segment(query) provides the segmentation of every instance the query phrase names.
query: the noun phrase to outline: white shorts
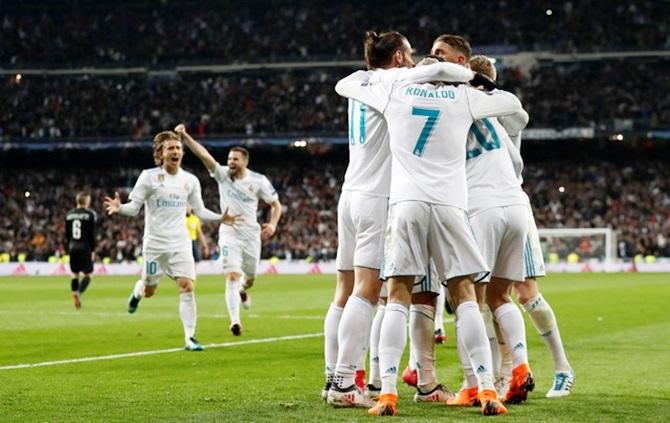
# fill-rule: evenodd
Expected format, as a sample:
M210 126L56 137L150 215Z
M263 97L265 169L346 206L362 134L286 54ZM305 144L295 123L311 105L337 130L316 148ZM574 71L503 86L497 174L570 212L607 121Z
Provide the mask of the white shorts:
M142 273L142 280L144 280L146 285L157 285L162 275L165 274L173 279L180 278L195 280L195 265L192 250L172 253L159 253L143 252L144 263Z
M428 292L433 293L439 296L442 284L434 266L431 266L427 276L416 276L412 289L412 294L423 293ZM388 298L388 293L385 279L381 289L380 296L382 298Z
M475 281L483 279L489 271L481 254L470 227L465 210L454 207L417 201L403 201L390 206L385 242L384 267L384 277L403 276L425 276L430 260L434 263L439 280L443 283L452 278L459 276L472 276Z
M233 273L237 273L248 278L255 278L259 264L261 249L261 245L260 232L258 236L250 237L244 237L240 236L232 229L225 228L219 231L219 242L220 260L224 274Z
M546 273L543 253L537 228L533 214L532 209L528 206L528 226L529 228L524 251L524 258L525 278L534 278L546 276Z
M501 207L495 207L484 210L474 215L469 218L474 234L487 265L491 270L491 274L484 280L488 281L492 276L518 282L523 281L525 276L524 253L528 231L528 205L512 205Z
M352 271L356 267L363 267L380 270L384 245L384 238L388 208L388 198L369 195L361 192L343 191L338 202L338 246L336 264L337 270L346 271Z

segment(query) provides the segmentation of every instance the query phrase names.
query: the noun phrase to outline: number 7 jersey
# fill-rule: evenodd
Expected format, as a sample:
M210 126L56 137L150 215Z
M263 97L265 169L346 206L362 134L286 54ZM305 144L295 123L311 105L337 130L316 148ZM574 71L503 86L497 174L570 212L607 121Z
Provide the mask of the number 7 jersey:
M497 90L491 93L485 93L464 85L450 85L426 83L416 83L402 78L402 73L387 71L387 77L381 77L379 82L362 81L353 74L337 83L336 90L339 94L360 102L382 113L386 119L390 140L390 148L392 155L392 177L389 204L404 201L423 201L428 203L452 206L467 210L468 202L465 164L466 160L466 143L468 132L474 120L490 116L513 114L522 110L520 102L513 94Z

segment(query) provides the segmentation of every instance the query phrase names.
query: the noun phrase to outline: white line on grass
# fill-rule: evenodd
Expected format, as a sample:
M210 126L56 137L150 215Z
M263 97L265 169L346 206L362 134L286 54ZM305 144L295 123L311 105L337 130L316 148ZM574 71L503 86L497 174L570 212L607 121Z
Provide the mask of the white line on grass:
M0 314L22 315L45 315L68 316L84 316L134 318L128 312L122 312L113 313L107 312L73 311L35 311L27 310L23 311L19 310L0 310ZM245 317L252 318L271 319L294 320L323 320L325 316L319 315L290 315L250 314ZM161 318L171 318L175 317L176 313L145 313L148 317ZM198 317L203 318L222 318L229 316L226 314L199 314Z
M153 355L183 351L183 348L172 348L168 349L136 352L89 357L33 363L20 364L0 367L0 371L39 367L53 366L76 363L111 360L133 357ZM205 348L210 349L246 345L294 340L321 337L324 333L311 333L306 334L277 337L256 339L212 344L205 345Z

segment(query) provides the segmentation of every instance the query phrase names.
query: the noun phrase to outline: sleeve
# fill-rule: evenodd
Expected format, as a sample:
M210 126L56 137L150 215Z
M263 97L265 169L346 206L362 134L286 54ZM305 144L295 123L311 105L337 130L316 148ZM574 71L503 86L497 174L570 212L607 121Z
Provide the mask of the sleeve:
M146 171L142 171L133 189L129 195L129 199L133 202L143 204L149 196L151 192L151 186L149 177Z
M91 250L95 249L96 232L97 222L97 214L93 211L91 211L90 230L89 234L90 240L89 238L89 243Z
M71 238L71 221L67 219L67 215L66 213L65 228L65 242L68 244ZM67 245L66 248L68 248Z
M278 200L278 195L271 183L266 176L263 176L260 187L259 197L265 202L269 204L273 202Z
M188 197L188 202L191 206L195 215L201 219L205 221L221 221L222 215L205 208L202 198L201 193L201 188L199 180L195 177L193 177L194 181L194 185ZM221 166L217 166L217 168Z
M220 165L218 161L215 165L214 170L209 172L210 176L218 182L221 182L225 180L228 176L228 168L229 167Z
M434 81L455 82L467 82L473 79L474 73L469 69L457 64L441 62L434 64L405 69L402 75L403 82L416 83L422 83Z
M130 216L135 216L138 214L144 203L133 199L129 203L121 204L119 210L119 214Z
M527 125L529 121L529 117L527 112L522 109L519 113L514 114L505 116L502 116L498 119L501 125L503 126L510 137L517 137L520 133Z
M335 90L340 96L353 99L362 103L382 113L388 104L394 79L389 77L374 81L370 81L368 72L364 71L357 71L341 80L335 85Z
M490 92L483 92L470 87L465 87L465 91L473 119L478 120L487 117L495 117L520 113L523 109L519 100L514 94L500 90L494 90Z

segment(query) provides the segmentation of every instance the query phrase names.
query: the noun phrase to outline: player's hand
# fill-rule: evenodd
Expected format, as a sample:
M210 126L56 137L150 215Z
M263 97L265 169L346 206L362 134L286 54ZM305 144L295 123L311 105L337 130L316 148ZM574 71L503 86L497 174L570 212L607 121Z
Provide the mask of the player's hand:
M262 225L261 238L262 240L266 240L273 236L276 230L276 226L270 223L264 223Z
M184 124L179 124L174 128L174 132L175 132L180 135L186 135L187 133L186 129Z
M243 221L240 214L234 215L228 213L228 209L227 207L222 216L221 222L227 225L232 226L239 223Z
M121 204L119 192L115 192L115 194L114 198L109 197L105 197L103 205L104 205L104 208L108 215L111 215L118 212Z
M470 85L478 89L486 91L491 91L498 88L495 82L485 75L476 72L474 78L470 81Z

